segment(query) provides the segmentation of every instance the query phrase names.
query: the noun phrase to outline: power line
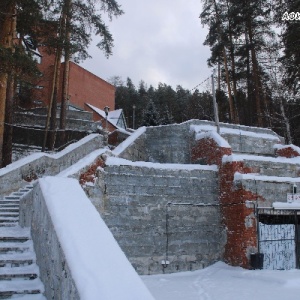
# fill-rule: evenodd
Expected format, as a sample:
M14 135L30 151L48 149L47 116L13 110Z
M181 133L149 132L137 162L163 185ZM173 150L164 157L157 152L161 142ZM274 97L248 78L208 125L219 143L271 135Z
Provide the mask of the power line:
M203 84L208 81L211 77L210 76L208 77L202 81L202 82L198 84L193 88L189 91L191 91L195 90L195 89Z

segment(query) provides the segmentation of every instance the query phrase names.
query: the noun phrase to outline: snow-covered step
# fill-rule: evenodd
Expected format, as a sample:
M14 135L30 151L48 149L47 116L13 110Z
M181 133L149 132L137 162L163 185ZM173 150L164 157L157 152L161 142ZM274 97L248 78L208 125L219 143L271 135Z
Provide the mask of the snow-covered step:
M41 294L32 294L28 295L14 295L13 298L9 298L9 299L24 300L48 300ZM1 295L0 298L1 300Z
M19 253L14 253L4 254L0 254L0 268L3 267L13 267L26 266L35 263L36 259L35 253L33 252L27 251L29 252Z
M14 212L18 214L19 214L19 207L14 205L15 206L1 206L0 204L0 214L3 213L10 212Z
M18 212L6 211L1 211L0 209L0 217L19 217L19 212L17 211Z
M18 224L17 220L16 222L4 222L0 223L1 230L3 227L14 227L18 225Z
M44 288L42 283L39 278L35 278L37 279L29 280L18 279L14 280L1 280L0 283L0 299L9 299L9 297L15 296L11 299L21 299L16 297L18 295L23 295L27 294L28 296L27 300L28 299L33 299L35 298L29 296L29 295L40 294L44 292Z
M4 267L0 268L0 280L10 280L18 278L24 278L22 279L32 280L38 277L39 273L39 270L36 264L31 264L31 265L20 267L12 267L14 268L8 267Z
M5 197L5 198L0 200L0 204L10 203L11 204L19 204L20 202L20 201L19 197L15 197L14 196L10 197Z
M3 216L5 217L0 216L0 227L2 223L3 224L8 223L12 223L16 225L17 225L19 220L19 217Z
M11 194L13 195L5 196L3 200L11 200L20 201L20 196L18 196Z
M0 208L19 208L19 202L17 203L2 203L0 199Z
M25 241L29 239L30 239L30 229L28 228L22 228L18 225L10 228L1 228L0 233L0 242L19 241Z
M13 252L18 253L22 253L26 251L33 251L33 244L32 240L28 240L24 242L0 242L0 254L3 254Z
M0 200L0 299L38 300L47 300L42 294L44 291L44 287L39 278L39 269L36 263L36 257L30 233L30 228L23 228L18 225L19 215L19 209L20 199L23 195L31 190L33 186L29 186L14 193Z
M13 192L10 196L22 197L20 196L24 195L25 192L23 192L17 191L19 192Z

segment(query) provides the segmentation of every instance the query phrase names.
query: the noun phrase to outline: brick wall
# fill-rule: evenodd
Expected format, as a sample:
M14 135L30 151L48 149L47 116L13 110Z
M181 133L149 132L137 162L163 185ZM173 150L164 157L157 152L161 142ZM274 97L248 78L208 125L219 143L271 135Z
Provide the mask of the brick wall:
M109 106L111 110L115 110L115 87L104 80L83 68L73 62L70 62L69 79L69 89L68 93L70 97L69 102L83 109L86 109L85 104L86 102L102 109L106 106ZM42 55L41 63L38 66L43 75L36 83L41 89L34 89L34 99L43 101L46 106L49 103L52 89L53 74L54 70L55 55L49 55L43 47L40 47L39 50ZM62 93L62 88L64 64L62 62L60 72L60 86L58 96L58 103L61 103Z
M104 109L105 106L109 106L111 111L115 109L115 87L104 80L74 63L70 63L69 88L70 102L78 106L83 109L87 109L84 104L88 103L101 109Z

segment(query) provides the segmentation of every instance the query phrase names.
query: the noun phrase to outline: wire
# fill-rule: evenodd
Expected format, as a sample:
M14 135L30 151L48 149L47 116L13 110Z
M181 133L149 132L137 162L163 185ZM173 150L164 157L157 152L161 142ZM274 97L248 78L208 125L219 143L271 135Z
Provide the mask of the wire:
M208 77L202 81L202 82L198 84L193 88L192 87L191 91L195 90L195 89L203 84L211 78L211 76Z

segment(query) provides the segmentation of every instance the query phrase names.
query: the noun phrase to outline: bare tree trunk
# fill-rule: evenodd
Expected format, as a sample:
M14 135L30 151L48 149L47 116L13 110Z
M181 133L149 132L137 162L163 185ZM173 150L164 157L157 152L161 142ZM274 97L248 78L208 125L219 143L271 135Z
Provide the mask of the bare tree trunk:
M49 149L52 150L54 149L55 143L57 124L56 118L57 116L57 102L58 94L60 79L61 59L61 49L57 49L56 64L56 68L53 80L54 80L54 87L52 97L51 115L50 120L50 131L48 145Z
M62 51L61 46L57 46L56 52L54 68L51 94L48 109L47 120L46 120L44 140L42 148L42 151L45 151L46 145L48 141L48 148L52 150L54 149L55 140L56 134L56 121L57 103L57 99L60 80L60 73L61 61ZM64 13L62 12L59 23L58 34L58 38L62 38L64 27ZM49 131L49 123L50 125L50 134Z
M247 52L246 64L247 84L247 94L248 104L246 109L246 111L244 107L244 115L248 117L246 124L249 125L254 125L253 116L253 92L251 75L250 64L250 56L248 48L249 43L248 38L247 30L245 27L245 40L247 48L246 50Z
M218 62L218 88L219 92L221 88L221 68L219 60Z
M12 146L13 128L12 123L13 125L13 112L14 90L14 75L10 74L8 77L7 87L6 100L5 122L4 133L3 154L3 166L5 166L11 163L12 161Z
M3 167L3 152L4 132L5 114L6 100L6 96L7 78L7 74L0 74L0 167Z
M239 118L237 106L237 88L235 72L235 63L234 52L234 48L232 40L232 35L230 32L230 44L231 42L230 48L231 60L232 76L233 86L234 102L233 100L235 111L235 123L239 123Z
M65 14L64 12L65 18L65 49L64 47L65 52L64 61L65 59L63 78L63 89L61 103L60 127L61 131L61 144L65 144L65 139L66 119L67 107L69 95L68 96L69 90L69 78L70 56L70 44L69 46L70 40L70 18L71 0L66 0L65 5Z
M234 105L231 92L231 87L229 73L228 68L227 57L226 48L224 44L223 46L223 56L225 72L227 85L228 90L229 106L230 114L230 118L233 123L237 123L237 122L234 110ZM223 43L222 38L223 34L222 30L220 26L220 19L217 6L216 1L214 0L214 4L216 15L218 27L218 32L221 40L219 41L222 43Z
M55 91L55 87L57 74L57 70L60 66L60 56L58 52L57 51L56 55L54 67L53 78L52 84L52 88L49 105L48 107L48 111L45 128L45 133L44 140L43 144L42 151L45 151L46 145L47 144L49 127L50 122L52 114L52 110L53 102Z
M230 114L231 120L233 123L237 123L237 122L234 110L234 103L233 103L231 87L229 75L226 50L225 45L223 48L223 53L224 61L225 71L227 86L228 90L229 104Z
M248 28L249 40L251 47L251 57L253 72L253 78L255 86L256 109L257 117L257 124L259 127L263 127L263 122L261 104L259 89L259 81L258 66L257 62L256 53L253 43L253 35L251 22L252 21L248 20Z
M233 101L235 112L235 123L239 124L238 123L240 122L239 117L239 115L237 105L237 87L235 69L236 69L235 64L235 60L234 45L232 35L231 18L229 18L228 23L229 34L230 48L229 46L231 61L231 68L233 87L233 93L234 97ZM229 4L227 0L227 8L229 11Z
M15 31L16 18L15 9L15 3L13 0L9 5L5 18L2 24L2 28L0 30L0 43L3 48L9 49L13 50L13 35ZM6 101L7 94L8 78L8 74L9 73L5 72L0 74L0 167L4 166L3 158L4 148L4 127L5 123Z
M282 97L280 97L280 106L281 114L283 118L286 130L287 143L290 144L292 144L292 138L291 134L290 123L288 117L286 115L283 102Z

